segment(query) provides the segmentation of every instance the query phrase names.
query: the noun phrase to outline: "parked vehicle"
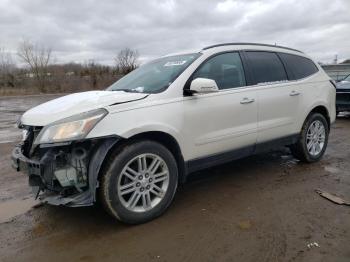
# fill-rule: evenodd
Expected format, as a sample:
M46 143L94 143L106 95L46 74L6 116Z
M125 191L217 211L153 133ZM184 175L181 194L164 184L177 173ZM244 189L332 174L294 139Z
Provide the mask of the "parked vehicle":
M346 111L350 111L350 75L349 75L341 81L336 83L336 107L337 115L339 112Z
M18 126L23 129L23 142L14 149L12 157L15 169L28 173L30 183L41 201L54 205L64 205L73 207L93 205L98 194L107 211L118 220L132 224L146 222L162 214L172 202L179 183L184 182L188 173L284 145L290 147L292 154L302 161L311 163L319 160L326 150L331 123L335 120L336 112L335 104L336 90L331 80L317 63L301 52L290 48L259 44L234 43L210 46L196 52L164 56L142 66L116 82L105 91L92 91L68 95L40 105L24 113Z

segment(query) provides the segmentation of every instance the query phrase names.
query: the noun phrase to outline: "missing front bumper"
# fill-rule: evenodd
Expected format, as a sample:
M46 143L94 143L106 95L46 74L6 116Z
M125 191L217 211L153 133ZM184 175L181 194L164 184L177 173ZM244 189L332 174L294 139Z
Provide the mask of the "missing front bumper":
M29 183L32 187L41 201L53 205L62 205L76 207L93 205L96 200L96 189L98 185L97 179L99 171L106 156L109 151L119 139L116 137L109 137L109 138L90 140L61 147L46 148L44 152L35 159L30 159L24 155L21 145L15 147L12 153L12 166L18 171L26 173L29 178ZM77 153L84 147L84 152Z

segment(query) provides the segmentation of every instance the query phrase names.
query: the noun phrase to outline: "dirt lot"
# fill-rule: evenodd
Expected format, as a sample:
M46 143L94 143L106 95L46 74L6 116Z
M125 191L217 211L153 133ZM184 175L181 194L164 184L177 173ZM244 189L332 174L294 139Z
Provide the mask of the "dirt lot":
M25 175L13 171L10 166L9 156L14 143L9 141L18 140L19 133L13 128L14 118L27 108L51 98L37 96L25 98L0 98L0 261L211 261L350 261L350 207L337 205L317 195L314 190L320 188L350 201L350 117L339 117L332 129L328 148L325 156L321 162L309 165L300 163L291 157L286 149L251 157L207 170L192 175L189 181L180 189L174 202L167 213L154 221L138 226L126 226L115 221L103 212L100 207L84 208L69 208L45 206L30 209L35 202L31 198ZM309 247L307 245L315 242L320 246Z

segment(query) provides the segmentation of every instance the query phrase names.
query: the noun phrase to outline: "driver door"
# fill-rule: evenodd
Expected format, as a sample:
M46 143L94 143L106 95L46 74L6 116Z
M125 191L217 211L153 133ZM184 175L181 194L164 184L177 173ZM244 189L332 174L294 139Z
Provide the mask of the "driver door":
M244 155L247 155L253 152L257 137L257 95L255 90L246 86L245 74L243 68L240 56L238 52L232 52L219 54L205 61L194 74L192 80L199 78L206 78L214 80L219 88L218 92L203 94L197 94L185 98L184 118L185 122L184 128L188 150L188 155L184 157L191 160L208 159L202 163L209 166L211 161L216 161L216 157L220 159Z

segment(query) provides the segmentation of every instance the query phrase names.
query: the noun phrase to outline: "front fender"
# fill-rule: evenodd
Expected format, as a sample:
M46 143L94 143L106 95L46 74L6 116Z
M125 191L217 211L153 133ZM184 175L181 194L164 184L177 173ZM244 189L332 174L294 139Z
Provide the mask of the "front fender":
M134 128L128 130L121 134L119 135L124 138L129 138L136 135L143 133L150 132L161 132L166 133L170 135L180 144L181 144L180 135L179 136L179 131L172 127L168 125L153 123L152 124L148 124L137 126Z

